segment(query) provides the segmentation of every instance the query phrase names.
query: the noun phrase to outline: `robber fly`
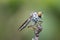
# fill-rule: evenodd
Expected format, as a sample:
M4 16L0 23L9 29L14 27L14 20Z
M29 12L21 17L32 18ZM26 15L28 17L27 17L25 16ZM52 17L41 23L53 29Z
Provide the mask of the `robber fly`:
M42 14L42 12L38 12L37 14L37 12L33 12L31 16L30 14L30 17L20 26L18 30L22 31L32 20L34 22L33 26L34 25L38 22L41 22L41 19L40 21ZM32 26L31 24L29 27Z

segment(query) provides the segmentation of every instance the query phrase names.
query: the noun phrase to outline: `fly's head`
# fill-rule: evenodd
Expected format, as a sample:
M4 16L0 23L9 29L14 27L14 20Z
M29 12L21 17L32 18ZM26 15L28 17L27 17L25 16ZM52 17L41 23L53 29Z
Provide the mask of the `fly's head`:
M42 12L38 12L38 17L41 18L42 14Z

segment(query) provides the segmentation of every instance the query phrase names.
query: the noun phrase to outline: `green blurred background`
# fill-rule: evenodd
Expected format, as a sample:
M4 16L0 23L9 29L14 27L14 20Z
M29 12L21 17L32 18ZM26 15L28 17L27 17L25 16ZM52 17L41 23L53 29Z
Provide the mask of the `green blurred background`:
M40 34L39 40L60 40L60 0L0 0L0 40L32 40L32 38L34 35L34 33L31 29L27 28L25 29L21 32L17 31L17 29L18 29L20 25L22 25L23 22L29 17L32 12L36 11L39 12L37 11L42 11L43 13L43 18L42 16L43 21L42 25L43 29L41 33Z

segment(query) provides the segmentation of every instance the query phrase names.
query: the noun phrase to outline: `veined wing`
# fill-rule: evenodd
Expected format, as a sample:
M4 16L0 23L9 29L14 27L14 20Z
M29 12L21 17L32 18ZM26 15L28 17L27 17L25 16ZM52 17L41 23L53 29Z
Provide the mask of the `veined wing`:
M31 20L30 18L28 19L20 26L18 30L20 30L20 31L24 29L29 23Z

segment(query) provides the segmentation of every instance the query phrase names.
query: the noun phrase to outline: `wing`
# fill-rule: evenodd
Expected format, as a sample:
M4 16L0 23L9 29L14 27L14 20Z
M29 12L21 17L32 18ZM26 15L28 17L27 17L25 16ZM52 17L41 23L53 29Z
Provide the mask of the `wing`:
M20 30L20 31L24 29L29 23L31 20L30 18L28 19L20 26L18 30Z

